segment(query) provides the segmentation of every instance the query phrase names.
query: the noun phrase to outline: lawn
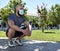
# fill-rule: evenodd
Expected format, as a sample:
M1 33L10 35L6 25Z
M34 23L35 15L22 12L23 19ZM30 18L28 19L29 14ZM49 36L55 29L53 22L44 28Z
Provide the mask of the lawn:
M4 31L0 31L0 37L6 37L5 32Z
M41 30L34 30L33 29L32 34L30 37L26 37L24 38L28 39L32 40L30 39L37 40L41 40L48 41L46 40L51 41L60 41L60 30L45 30L44 34L43 32L42 34ZM1 31L0 32L0 37L6 37L5 32Z
M41 30L33 30L32 33L31 37L26 37L26 39L30 39L37 40L41 40L48 41L46 40L51 41L60 41L60 30L45 30L44 34L43 32L42 34Z

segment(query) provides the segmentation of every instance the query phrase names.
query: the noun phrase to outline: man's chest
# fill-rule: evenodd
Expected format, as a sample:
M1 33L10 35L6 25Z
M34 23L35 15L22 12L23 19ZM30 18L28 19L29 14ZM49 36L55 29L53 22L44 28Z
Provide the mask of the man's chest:
M24 22L24 18L20 17L22 18L17 18L14 20L15 24L19 24L19 25L23 23Z

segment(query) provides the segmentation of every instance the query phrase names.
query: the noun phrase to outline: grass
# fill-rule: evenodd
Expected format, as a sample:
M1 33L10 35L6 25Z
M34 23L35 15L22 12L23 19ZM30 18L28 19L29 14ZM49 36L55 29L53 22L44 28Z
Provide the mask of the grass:
M0 37L6 37L5 32L4 31L0 31Z
M26 36L25 39L35 40L39 40L50 41L60 41L60 30L45 30L44 34L43 32L42 34L41 30L34 30L33 29L32 34L30 37ZM0 32L0 37L6 37L5 32L1 31Z
M38 40L51 41L60 41L60 30L45 30L44 34L43 32L42 34L41 30L33 30L32 33L31 37L26 37L26 39L29 39Z

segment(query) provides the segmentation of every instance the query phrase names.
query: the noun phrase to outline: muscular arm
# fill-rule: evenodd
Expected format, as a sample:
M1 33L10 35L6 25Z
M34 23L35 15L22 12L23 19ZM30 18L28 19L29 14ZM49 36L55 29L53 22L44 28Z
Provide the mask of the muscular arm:
M8 23L11 28L17 31L22 31L23 33L23 29L22 29L17 26L13 24L15 23L11 20L8 20Z
M26 21L24 22L27 27L26 30L26 34L24 35L31 36L32 28L33 27L29 24L30 23Z
M28 30L31 31L32 27L28 21L26 21L24 22L27 27Z
M29 23L30 22L26 21L24 23L27 27L28 29L29 27Z

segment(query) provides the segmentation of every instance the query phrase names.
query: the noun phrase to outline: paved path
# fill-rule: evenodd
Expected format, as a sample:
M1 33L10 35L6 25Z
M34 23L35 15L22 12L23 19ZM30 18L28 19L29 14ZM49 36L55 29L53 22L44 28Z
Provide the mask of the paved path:
M8 39L0 39L0 51L60 51L60 43L58 42L54 42L42 41L30 40L24 40L22 41L24 45L22 46L17 46L10 48L12 47L8 47L7 40Z

